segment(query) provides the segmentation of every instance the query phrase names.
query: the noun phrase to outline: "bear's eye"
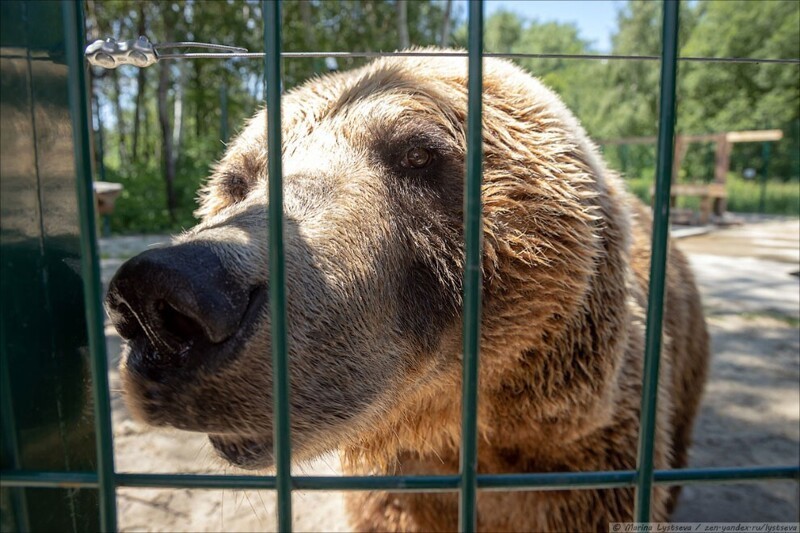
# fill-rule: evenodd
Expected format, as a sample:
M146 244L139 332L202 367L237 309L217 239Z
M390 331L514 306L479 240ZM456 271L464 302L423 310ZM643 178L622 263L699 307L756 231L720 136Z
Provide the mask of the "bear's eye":
M406 152L401 161L401 166L408 168L421 169L427 167L433 160L433 153L428 149L421 147L414 147Z

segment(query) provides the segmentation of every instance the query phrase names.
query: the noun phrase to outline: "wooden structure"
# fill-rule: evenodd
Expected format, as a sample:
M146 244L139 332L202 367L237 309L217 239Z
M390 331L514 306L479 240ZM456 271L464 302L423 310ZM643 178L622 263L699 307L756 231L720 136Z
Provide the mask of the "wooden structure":
M673 182L671 190L671 200L673 207L678 197L701 197L699 222L706 225L710 220L712 212L716 217L722 217L726 209L727 194L726 189L727 176L730 166L730 157L733 144L747 142L769 142L781 140L784 133L780 130L750 130L748 131L727 132L712 134L690 135L676 135L673 164L673 179L679 175L679 171L689 145L694 142L712 142L716 143L715 156L714 178L711 183L681 183ZM657 137L636 137L609 141L600 143L606 145L643 144L655 144ZM655 188L651 186L651 205Z
M675 208L678 197L700 197L699 218L698 222L703 225L708 224L711 218L711 213L721 217L725 210L725 203L727 196L725 184L719 183L711 183L707 184L697 183L690 183L686 184L672 184L670 197L671 207ZM655 188L651 187L650 192L652 205Z
M111 233L110 216L114 210L116 200L123 190L123 185L118 183L99 181L93 182L93 190L94 194L96 211L100 217L101 225L98 229L103 236L109 236Z
M97 211L101 215L109 215L114 211L115 201L122 191L123 187L122 184L102 181L93 181L93 186Z

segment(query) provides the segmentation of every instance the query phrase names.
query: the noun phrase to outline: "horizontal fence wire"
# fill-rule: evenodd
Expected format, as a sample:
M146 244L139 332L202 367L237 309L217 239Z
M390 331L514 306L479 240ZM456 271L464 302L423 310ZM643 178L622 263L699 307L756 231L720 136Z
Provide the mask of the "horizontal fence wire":
M635 470L618 471L529 473L511 474L478 474L476 480L478 489L490 491L548 490L614 488L630 488L636 485L637 475ZM457 475L416 476L292 476L292 490L315 491L361 491L384 490L412 492L442 492L459 490L461 476ZM784 466L692 468L653 471L653 485L685 485L788 481L800 482L800 465ZM276 490L276 476L191 474L116 473L115 482L118 487L141 488L232 489ZM78 472L8 470L0 472L0 487L57 488L99 488L98 474L94 472Z
M468 53L461 51L402 51L384 52L378 51L346 52L342 51L330 52L282 52L280 57L292 59L345 58L362 58L373 59L387 57L468 57ZM489 58L522 59L560 59L595 60L660 61L661 55L581 54L535 53L498 53L484 52L482 57ZM713 63L794 64L800 65L800 58L763 58L741 57L706 57L684 56L676 58L679 61ZM235 52L231 53L175 53L158 55L159 60L164 59L218 59L249 58L256 59L265 57L265 52Z

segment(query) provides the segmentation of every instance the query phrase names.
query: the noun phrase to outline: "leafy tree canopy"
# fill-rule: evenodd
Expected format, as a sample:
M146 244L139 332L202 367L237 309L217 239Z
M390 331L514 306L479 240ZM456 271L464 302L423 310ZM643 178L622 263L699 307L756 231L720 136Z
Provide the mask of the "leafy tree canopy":
M191 225L194 192L207 173L209 164L221 155L225 140L263 103L263 60L244 59L165 61L146 70L125 67L115 71L93 70L92 83L96 103L96 143L104 145L103 161L107 179L124 182L125 190L112 221L117 229L141 230ZM800 175L800 69L799 65L680 62L678 73L678 132L705 133L750 129L780 128L786 137L772 149L771 173L785 179ZM466 47L466 23L460 4L451 0L311 0L283 2L282 39L286 51L392 51L401 47L406 35L411 45L423 46L447 44ZM657 134L660 62L649 60L600 60L549 58L520 58L517 62L557 92L583 123L589 134L598 141ZM84 0L87 10L87 35L91 39L109 36L126 39L143 33L156 42L194 40L243 46L254 52L263 50L261 6L259 0L168 0L157 2L126 0ZM682 0L679 42L681 56L789 58L800 57L800 3L795 0L746 1L742 0ZM574 24L528 19L502 9L486 19L485 50L494 53L588 54L597 53ZM629 1L619 8L611 53L615 55L659 55L661 46L661 2ZM287 89L316 74L359 66L365 59L288 58L284 62L284 85ZM605 154L611 165L639 178L652 174L655 150L651 145L606 147ZM707 145L690 149L685 172L694 177L712 173L714 147ZM733 168L764 167L761 145L737 145L733 154Z

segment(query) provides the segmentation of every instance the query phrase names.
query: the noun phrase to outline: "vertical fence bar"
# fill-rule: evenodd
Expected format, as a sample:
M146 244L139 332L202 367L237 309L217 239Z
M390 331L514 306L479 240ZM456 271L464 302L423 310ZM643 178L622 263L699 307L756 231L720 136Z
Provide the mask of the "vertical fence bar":
M265 22L264 35L266 56L265 81L266 85L269 182L269 224L271 337L273 372L274 416L274 448L276 471L278 530L282 532L290 532L292 527L291 500L291 460L289 406L289 381L287 357L286 310L283 228L283 212L281 144L281 29L280 0L262 0L262 8Z
M469 57L467 139L467 171L464 194L465 265L464 275L463 332L462 426L462 441L460 463L461 474L459 528L463 533L476 530L477 464L477 418L479 354L481 303L481 248L482 226L481 199L482 164L482 85L483 33L483 0L471 0L469 4L468 27L468 45Z
M640 426L637 459L637 477L635 507L635 522L649 522L650 515L654 465L653 459L661 341L668 238L671 179L674 142L676 72L677 68L678 0L665 0L663 10L660 99L657 165L657 179L654 204L647 320Z
M3 446L10 459L11 467L17 470L22 469L19 444L17 436L17 427L11 391L10 371L8 367L8 359L9 355L6 351L5 336L5 322L0 319L0 416L2 416ZM14 520L14 525L18 531L26 532L31 530L28 514L25 488L9 487L10 497Z
M102 531L116 531L115 477L107 363L104 330L104 317L102 309L102 293L100 284L99 257L97 250L93 187L91 176L91 147L89 133L87 90L83 57L84 27L81 3L68 0L63 0L62 5L68 72L69 99L72 123L78 203L80 212L80 239L85 307L89 344L91 354L92 386L96 434L97 462L100 499L100 526Z

